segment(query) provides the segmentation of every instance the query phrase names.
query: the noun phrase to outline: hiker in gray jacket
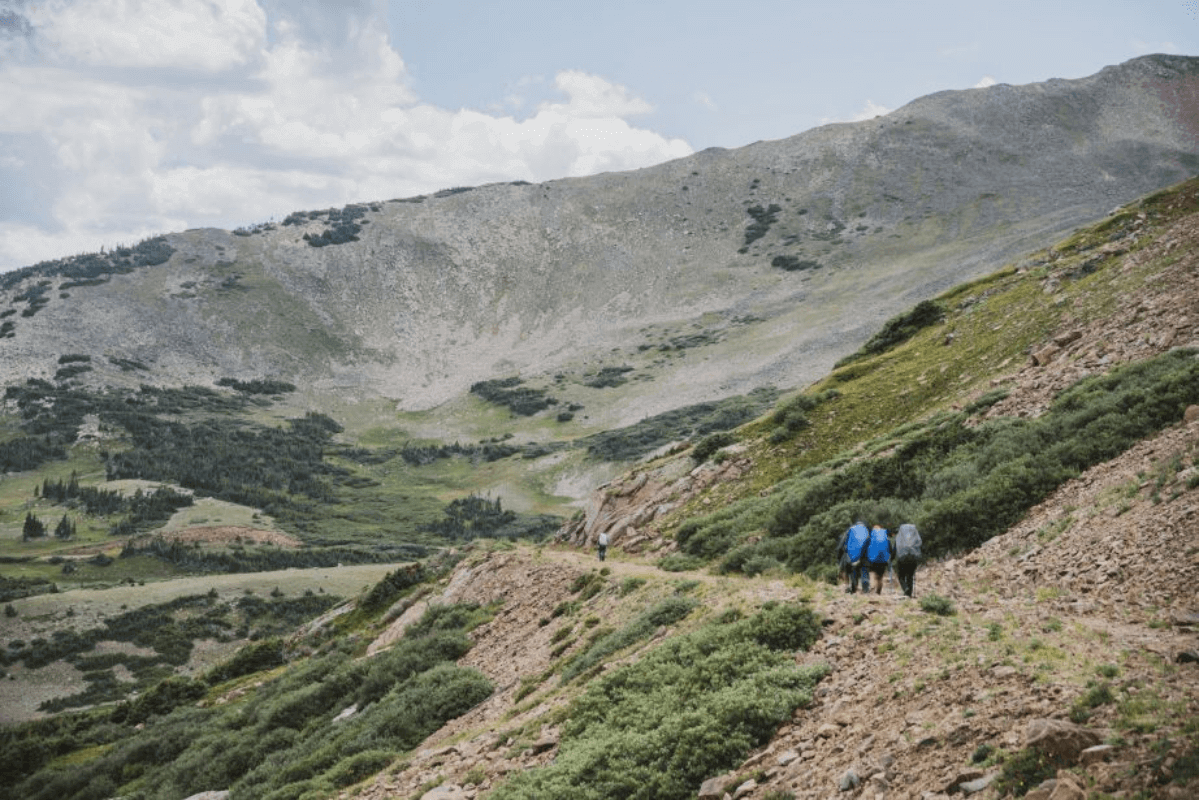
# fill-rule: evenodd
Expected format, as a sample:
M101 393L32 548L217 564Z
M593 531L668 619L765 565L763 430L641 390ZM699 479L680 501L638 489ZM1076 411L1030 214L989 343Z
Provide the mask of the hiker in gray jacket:
M921 538L916 526L910 523L901 525L895 539L895 561L897 577L904 595L908 597L913 597L915 580L915 572L922 558L921 549Z

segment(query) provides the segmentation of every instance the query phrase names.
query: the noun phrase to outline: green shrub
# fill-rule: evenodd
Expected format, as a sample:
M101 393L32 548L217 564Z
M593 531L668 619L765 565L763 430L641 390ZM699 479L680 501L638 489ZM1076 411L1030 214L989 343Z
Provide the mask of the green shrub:
M656 564L659 569L668 572L681 572L694 570L704 566L705 562L701 559L693 556L679 553L674 553L661 557Z
M736 440L733 434L727 431L721 431L707 435L694 446L691 455L692 461L698 464L706 461L722 448L734 443Z
M1067 766L1059 760L1033 749L1025 749L1005 758L1002 764L1001 773L994 784L999 796L1010 795L1020 797L1046 780L1055 777L1060 766Z
M588 600L600 593L604 587L604 580L602 576L594 572L590 572L578 576L573 582L570 588L570 592L580 594L580 600Z
M685 554L703 559L711 558L726 552L737 542L738 534L732 522L726 519L706 520L693 519L682 524L676 532L676 539Z
M946 598L936 594L929 594L924 596L920 600L920 607L925 612L941 616L951 616L957 613L952 601Z
M650 607L623 628L595 636L587 648L572 659L563 669L562 682L567 683L602 663L605 658L638 642L649 638L660 627L673 624L687 616L698 604L697 599L673 594Z
M444 630L422 636L406 636L400 643L368 660L359 670L358 683L352 694L355 703L361 708L384 697L392 688L440 663L456 661L468 652L473 644L462 630Z
M458 604L431 605L421 619L406 630L405 638L417 638L438 631L459 631L468 632L492 618L492 613L474 603L462 603Z
M772 650L783 651L807 650L812 644L820 638L822 629L819 619L810 607L791 604L779 604L764 607L762 611L745 623L750 639Z
M1095 464L1113 458L1140 439L1179 419L1187 405L1197 402L1198 373L1194 349L1181 349L1082 381L1064 392L1039 419L1002 418L969 425L970 413L944 414L892 431L880 456L829 461L783 482L773 497L747 501L745 507L767 512L765 527L770 538L786 543L785 563L794 571L807 571L812 565L835 562L834 542L851 520L863 517L893 530L900 522L915 522L922 533L925 555L933 557L974 547L1011 526L1064 481ZM710 522L701 518L681 525L685 540L702 541Z
M688 616L694 608L698 605L698 601L692 598L675 595L664 599L649 609L634 622L639 625L643 620L645 624L656 627L670 625Z
M229 660L209 670L203 678L208 684L215 685L239 677L274 668L285 663L282 640L277 638L269 638L243 647Z
M971 757L971 763L978 764L987 761L992 755L995 749L993 745L986 743L981 743L974 750Z
M178 706L187 703L193 703L206 695L207 685L201 681L195 681L183 676L173 676L162 681L130 703L123 703L112 714L113 721L131 725L142 723L152 716L163 716Z
M647 583L646 579L638 577L628 577L623 579L618 589L619 595L623 597L628 595Z
M864 344L860 350L838 362L835 368L890 350L911 338L924 328L940 323L946 310L936 300L923 300L907 312L890 319L884 324L883 328Z

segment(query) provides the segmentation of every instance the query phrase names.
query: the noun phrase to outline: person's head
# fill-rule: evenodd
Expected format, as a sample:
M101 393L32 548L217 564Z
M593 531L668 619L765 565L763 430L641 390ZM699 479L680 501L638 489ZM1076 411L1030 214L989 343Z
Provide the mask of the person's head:
M881 529L882 526L879 524L877 523L873 525L873 529Z

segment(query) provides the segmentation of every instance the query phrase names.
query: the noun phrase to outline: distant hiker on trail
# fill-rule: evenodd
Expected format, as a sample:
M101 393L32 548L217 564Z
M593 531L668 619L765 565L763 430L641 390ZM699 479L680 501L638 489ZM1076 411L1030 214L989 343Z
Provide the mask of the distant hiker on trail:
M871 530L865 556L870 571L874 576L874 590L875 594L881 594L884 580L891 557L891 543L887 530L876 524Z
M921 538L916 526L910 523L901 525L895 540L895 551L896 571L902 592L907 597L913 597L915 580L915 572L921 560Z
M603 532L599 534L597 542L598 546L598 556L600 561L604 561L606 556L606 552L608 544L608 537L607 533Z
M841 539L844 543L842 547L845 557L845 562L849 575L849 583L846 590L849 593L856 593L858 585L861 581L864 594L868 589L868 574L866 568L866 547L870 537L870 532L862 521L856 521Z

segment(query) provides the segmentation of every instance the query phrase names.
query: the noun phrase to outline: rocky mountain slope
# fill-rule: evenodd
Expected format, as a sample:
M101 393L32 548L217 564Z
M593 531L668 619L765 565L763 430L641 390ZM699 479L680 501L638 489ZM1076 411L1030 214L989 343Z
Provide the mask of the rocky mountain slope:
M462 661L487 673L498 688L493 698L439 731L399 765L341 797L483 798L514 774L554 763L571 690L542 682L564 650L586 637L586 619L613 622L656 593L685 591L701 598L704 618L774 600L809 602L823 620L824 637L795 661L830 667L812 700L737 769L695 787L700 798L939 797L1190 797L1196 794L1197 642L1197 407L1176 424L1061 486L1015 526L975 550L921 567L913 601L889 584L881 595L857 595L783 576L724 577L705 570L663 574L650 561L675 546L658 510L667 502L701 508L758 469L748 455L696 467L683 455L634 472L598 491L589 514L563 532L559 545L541 550L505 549L475 554L437 591L403 614L375 643L383 648L430 602L498 603L496 619L474 632L475 648ZM1147 247L1125 256L1126 270L1148 262L1172 264L1123 299L1111 315L1048 336L1004 382L1012 389L989 415L1038 416L1056 393L1079 377L1197 341L1197 217L1192 213ZM688 627L680 623L603 667L606 674ZM603 529L619 542L604 565L596 563L592 544ZM600 575L604 589L580 603L579 586ZM1044 291L1056 291L1053 269L1044 277Z
M714 149L649 169L570 180L448 189L435 195L296 214L239 231L198 230L176 233L142 246L62 260L4 276L0 384L54 375L54 358L69 352L95 358L86 382L208 383L221 377L289 379L314 396L391 398L403 409L427 409L460 397L476 381L515 375L559 388L563 402L586 401L592 428L624 425L665 409L748 391L761 385L794 386L814 381L873 332L881 320L946 287L987 272L1142 194L1196 173L1196 58L1149 56L1106 69L1086 79L937 93L871 121L826 126L794 137L728 151ZM587 392L586 377L605 367L632 368L641 379L607 392ZM131 363L147 366L153 378L125 369Z

